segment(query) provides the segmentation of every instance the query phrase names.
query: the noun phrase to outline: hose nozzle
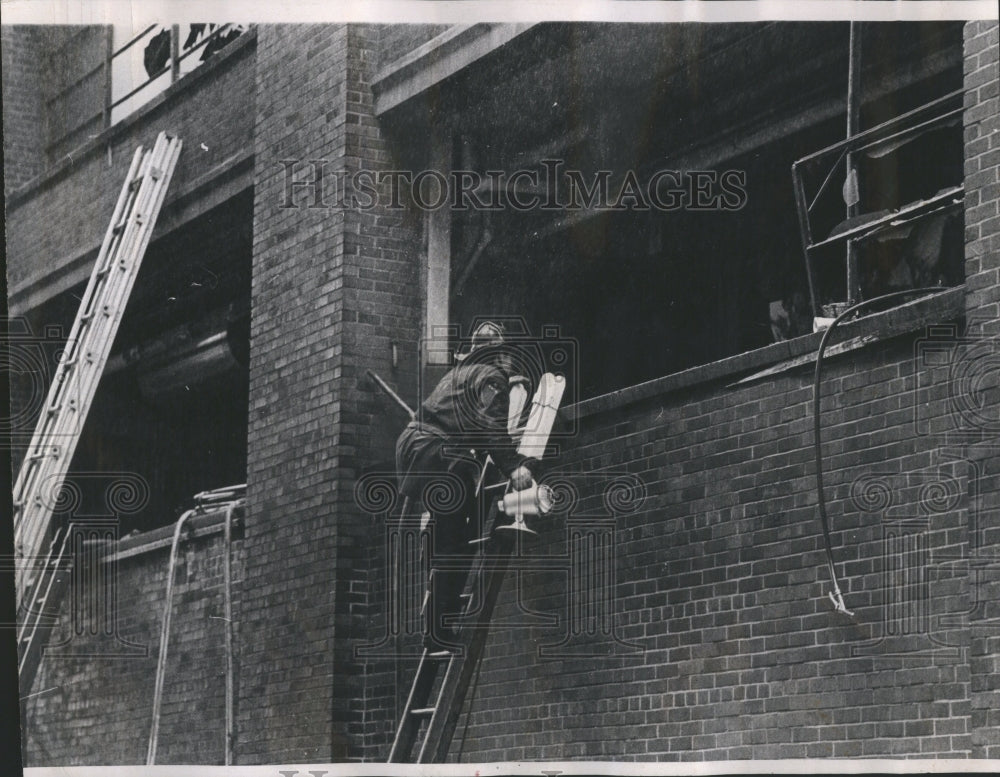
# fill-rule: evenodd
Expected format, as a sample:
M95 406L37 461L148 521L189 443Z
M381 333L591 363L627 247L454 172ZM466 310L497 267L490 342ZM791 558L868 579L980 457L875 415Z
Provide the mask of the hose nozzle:
M854 613L846 608L840 588L835 586L834 592L828 592L828 596L833 604L836 611L850 617L854 617Z

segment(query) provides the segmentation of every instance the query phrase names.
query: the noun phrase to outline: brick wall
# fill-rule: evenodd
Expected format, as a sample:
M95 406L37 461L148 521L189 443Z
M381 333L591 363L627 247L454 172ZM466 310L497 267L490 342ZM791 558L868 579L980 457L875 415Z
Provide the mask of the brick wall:
M32 191L26 198L7 204L7 287L16 290L18 283L47 269L52 272L101 243L137 144L151 145L160 130L175 132L185 143L172 181L168 199L234 155L251 148L253 133L253 45L220 65L211 78L198 79L197 70L173 96L136 121L126 124L109 138L108 145L90 149L53 180ZM59 229L39 230L38 224L59 224Z
M69 604L77 592L88 601L95 591L90 582L70 591L60 617L60 625L49 644L55 644L73 636L63 651L72 655L43 658L22 730L26 766L145 764L149 737L169 554L169 547L117 561L117 573L110 577L117 600L116 619L83 618L84 635L76 636ZM182 542L176 574L168 656L163 691L157 763L223 764L224 760L225 710L225 670L222 536L218 534ZM234 609L239 605L244 559L241 540L233 542L232 569ZM89 635L86 630L117 621L119 641ZM248 638L237 621L234 625L234 657L238 664L241 646Z
M102 112L104 103L105 73L101 66L106 54L106 36L110 34L110 28L99 26L42 26L21 25L3 27L3 86L5 145L5 194L16 190L44 172L49 166L103 130Z
M996 23L970 22L965 25L965 113L964 117L966 148L965 162L966 248L966 272L967 286L970 291L968 309L970 317L982 318L988 321L986 334L1000 333L1000 263L997 258L1000 253L1000 119L1000 106L998 70L998 28Z
M249 584L244 619L256 637L245 664L241 737L246 741L245 762L345 760L361 757L365 676L352 654L367 625L365 591L370 524L354 505L353 488L357 471L384 458L399 424L363 375L372 368L412 396L420 299L414 294L417 254L413 230L396 213L337 206L333 191L328 208L309 208L310 191L295 194L302 207L283 208L285 160L330 160L327 171L377 169L392 163L371 114L372 97L368 85L375 63L373 31L366 27L297 26L261 28L258 44L254 238L248 460L248 532ZM401 356L396 371L390 364L392 342L398 342ZM294 175L310 181L314 170L306 165Z
M28 26L4 26L1 31L3 116L4 144L4 188L5 196L22 186L41 173L44 168L42 82L39 64L39 53L35 38L36 28Z
M1000 334L1000 109L998 63L998 27L996 22L972 22L965 24L965 131L966 149L965 204L968 341L965 364L977 378L996 373L996 366L989 364ZM1000 511L1000 466L995 425L968 447L982 469L982 485L977 493L981 515L995 518L983 522L970 538L970 575L976 575L978 596L971 617L971 643L970 647L972 744L974 757L1000 758L1000 540L995 517ZM987 416L996 419L1000 398L995 382L973 398Z
M619 406L582 405L579 436L560 455L555 472L579 494L573 511L558 513L531 552L538 568L510 575L484 660L456 733L452 755L464 761L588 758L694 759L850 756L997 757L997 533L998 455L989 438L970 444L946 436L956 422L953 386L927 365L919 333L830 361L824 383L824 448L835 560L852 621L832 612L813 477L809 370L800 370L735 389L717 381ZM210 154L230 152L254 132L255 184L247 523L240 604L237 763L316 762L384 758L413 667L402 660L357 658L354 650L384 631L384 524L361 513L353 489L361 473L384 468L403 420L363 377L371 367L412 401L415 391L420 239L413 214L339 207L308 208L311 191L298 191L287 209L283 160L329 159L328 170L380 169L396 162L371 112L370 80L376 68L379 33L365 26L273 26L260 29L255 68L233 68L199 89L202 98L180 114L193 127L228 127L221 152L205 133L187 140L187 181L196 173L190 151L204 141ZM109 662L75 659L44 663L37 687L58 689L31 702L30 763L137 763L144 755L164 554L123 563L123 634L150 647L149 659ZM179 598L178 659L196 662L168 686L159 762L219 762L221 755L218 666L210 624L218 588L196 559ZM990 114L968 104L966 142L980 153L967 175L968 311L996 318L995 209L972 210L996 198ZM66 215L96 158L16 210ZM981 43L997 30L967 27L967 77L985 100L997 93ZM586 546L607 551L606 566L587 566L572 550ZM587 573L611 574L607 584L593 588ZM392 343L399 345L400 363L391 365ZM312 170L302 165L295 179L311 179Z
M972 481L968 461L951 461L938 440L913 433L920 374L913 368L913 338L904 338L830 364L824 382L825 464L834 553L851 620L834 613L814 493L811 439L811 377L804 371L740 389L710 386L583 418L581 435L560 458L556 471L580 493L575 510L555 517L548 541L529 552L551 556L551 569L521 574L521 608L517 608L512 577L475 687L451 751L466 761L586 758L691 760L871 756L967 757L970 753L968 635L966 574L951 566L962 554ZM566 590L581 584L568 560L567 531L586 530L588 521L612 521L615 565L608 599L588 599L585 583L571 599ZM619 477L639 479L642 491L622 492L617 512L602 495ZM945 510L918 496L924 483L956 490ZM920 410L934 417L947 412L947 398L943 392ZM586 608L597 618L612 612L614 631L595 628ZM522 628L502 625L518 617L538 625ZM558 617L555 626L539 624L537 612Z
M824 455L834 558L852 620L836 614L825 595L831 589L816 505L811 425L811 372L802 370L739 389L712 383L612 409L583 404L580 435L563 452L551 477L569 484L580 496L573 511L554 515L550 531L529 552L545 568L509 576L485 657L456 732L450 757L464 761L588 758L687 760L808 757L996 757L998 722L997 561L995 520L1000 462L994 438L975 413L963 413L962 387L931 361L930 350L965 359L961 321L948 330L919 332L828 363L824 384ZM969 320L982 316L988 333L997 321L996 59L996 24L966 26L966 217ZM590 598L571 549L589 535L613 557L612 585ZM412 660L377 688L396 713L416 665ZM373 718L371 758L384 758L393 731ZM610 510L616 483L642 483ZM373 585L369 593L376 608L386 599L382 586ZM997 397L989 390L975 398L995 409ZM378 621L370 631L374 642L385 630ZM380 545L371 554L381 564Z
M396 716L377 691L386 682L389 665L360 661L353 655L364 639L374 614L366 596L377 568L369 563L371 546L382 547L381 527L360 510L354 487L360 473L373 470L393 470L392 453L394 442L408 418L370 383L365 374L370 368L393 385L412 407L416 404L422 305L419 282L422 258L421 214L413 210L392 211L380 206L370 211L349 213L353 227L345 236L345 261L351 265L351 274L345 280L345 291L357 318L345 347L342 377L346 389L341 441L347 446L343 460L347 488L341 492L339 509L354 522L348 553L343 553L338 577L351 591L350 607L342 617L340 635L347 634L351 640L342 642L345 664L364 677L364 685L351 706L349 732L353 746L352 757L378 760L371 748L374 730ZM372 114L374 99L369 85L374 77L378 35L385 27L353 25L349 27L347 112L349 117L344 160L347 170L378 170L402 168ZM379 190L383 203L390 201L391 192L385 186ZM392 362L394 345L398 360Z
M38 64L43 73L44 85L42 94L46 121L46 131L44 135L46 161L51 165L73 152L104 129L104 109L107 85L104 67L111 27L88 25L40 27L37 31L42 57Z
M958 321L951 329L915 333L828 363L824 383L823 421L826 486L838 576L854 620L835 614L825 595L831 589L816 505L811 425L811 372L802 370L740 389L710 384L603 411L584 402L580 436L565 449L550 477L569 483L579 496L573 511L553 516L551 529L529 553L546 558L543 569L509 576L484 660L456 732L450 757L464 761L587 758L687 760L808 757L996 757L998 741L997 535L995 527L1000 460L987 420L965 409L967 400L986 413L997 406L994 388L972 397L929 354L946 353L949 366L971 353ZM996 24L966 25L966 201L968 317L985 323L968 336L990 333L997 322L997 267ZM598 536L612 526L613 577L605 596L589 597L572 555L573 537ZM612 510L615 482L642 483ZM392 690L395 704L413 676L413 661Z

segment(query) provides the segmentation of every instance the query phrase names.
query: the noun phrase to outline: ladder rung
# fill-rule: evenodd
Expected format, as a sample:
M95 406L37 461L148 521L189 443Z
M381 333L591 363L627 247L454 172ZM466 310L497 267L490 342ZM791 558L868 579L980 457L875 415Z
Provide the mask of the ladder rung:
M413 716L418 717L422 717L431 716L436 711L436 707L429 707L425 708L419 708L411 710L410 713Z
M433 659L449 659L454 656L453 652L449 650L442 650L440 651L428 652L426 657Z

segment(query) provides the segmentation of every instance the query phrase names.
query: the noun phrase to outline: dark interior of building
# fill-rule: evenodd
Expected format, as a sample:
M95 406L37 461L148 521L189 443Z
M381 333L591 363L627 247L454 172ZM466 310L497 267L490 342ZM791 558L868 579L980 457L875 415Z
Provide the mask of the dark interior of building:
M146 508L122 518L121 534L147 530L173 522L198 492L245 482L246 474L252 199L247 191L151 243L147 251L75 454L71 473L136 473L146 481L149 493ZM62 321L68 333L84 288L78 287L52 300L32 317L38 321ZM81 515L107 513L102 483L83 476Z
M461 113L453 165L484 170L539 169L540 158L558 159L590 180L597 170L634 171L641 182L658 170L739 172L746 198L738 209L608 209L579 214L543 210L458 213L452 227L452 320L464 328L484 313L523 315L533 328L555 321L579 343L581 399L769 344L775 340L768 309L775 300L798 306L800 325L790 336L810 331L807 280L791 173L794 161L845 138L848 30L763 24L730 29L631 29L614 37L597 25L565 42L558 63L525 101L495 95L477 111ZM961 87L961 25L870 25L864 28L859 130L867 129ZM948 181L962 181L961 127L951 124L878 156L869 154L858 162L864 210L892 207L932 194ZM930 281L961 284L961 213L933 231L944 259ZM838 244L828 260L816 264L817 303L844 299L844 244ZM885 290L878 253L897 255L902 244L882 239L860 249L864 292L870 296ZM773 60L780 77L761 82L747 79L761 68L757 60ZM467 266L485 225L493 237L471 268ZM791 51L815 51L812 60L778 68ZM838 182L830 220L842 221L846 213ZM624 113L621 90L635 89L636 102ZM898 181L906 191L883 192L876 181ZM586 82L586 94L573 86Z

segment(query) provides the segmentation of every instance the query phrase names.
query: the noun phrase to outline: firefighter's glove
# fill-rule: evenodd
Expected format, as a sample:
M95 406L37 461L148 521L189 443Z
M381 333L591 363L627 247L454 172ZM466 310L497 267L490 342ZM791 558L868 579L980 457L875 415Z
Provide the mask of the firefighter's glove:
M516 468L512 473L510 477L511 488L515 491L521 491L530 487L533 480L532 474L526 466L522 465Z

